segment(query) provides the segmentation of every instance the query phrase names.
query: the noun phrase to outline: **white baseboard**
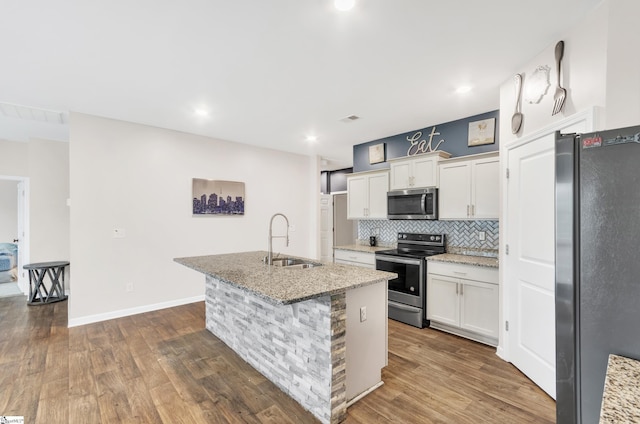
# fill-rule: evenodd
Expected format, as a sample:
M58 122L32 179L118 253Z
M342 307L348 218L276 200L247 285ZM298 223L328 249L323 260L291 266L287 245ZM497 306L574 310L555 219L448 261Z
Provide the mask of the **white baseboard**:
M497 346L496 355L503 360L509 362L506 356L506 353L504 349L499 344L498 348Z
M140 306L138 307L114 311L105 313L86 316L68 320L68 328L109 320L134 315L142 313L174 307L206 300L204 295L187 298L179 299L166 302Z

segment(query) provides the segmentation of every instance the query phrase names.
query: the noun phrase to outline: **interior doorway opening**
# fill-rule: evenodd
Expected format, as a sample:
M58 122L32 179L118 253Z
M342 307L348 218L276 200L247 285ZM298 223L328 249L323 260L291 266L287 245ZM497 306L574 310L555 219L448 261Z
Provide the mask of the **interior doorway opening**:
M29 251L28 246L28 232L29 222L28 217L29 181L27 177L13 176L0 176L0 297L28 293L28 275L22 266L28 262Z

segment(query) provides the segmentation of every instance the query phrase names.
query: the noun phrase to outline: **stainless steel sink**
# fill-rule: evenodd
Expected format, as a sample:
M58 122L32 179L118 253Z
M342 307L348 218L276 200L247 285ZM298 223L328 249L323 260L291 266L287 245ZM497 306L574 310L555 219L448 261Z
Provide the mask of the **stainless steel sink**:
M290 268L297 269L302 269L311 268L322 265L321 263L311 262L304 259L294 258L273 258L272 262L274 266Z

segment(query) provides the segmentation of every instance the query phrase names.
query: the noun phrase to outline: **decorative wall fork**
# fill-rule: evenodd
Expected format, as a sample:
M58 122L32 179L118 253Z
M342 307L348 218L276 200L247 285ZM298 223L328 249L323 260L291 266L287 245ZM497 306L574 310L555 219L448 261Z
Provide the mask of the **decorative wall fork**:
M566 88L561 87L560 83L561 65L561 61L563 57L564 51L564 42L561 40L556 44L555 49L555 55L557 75L557 87L554 96L554 104L553 108L552 115L555 115L561 111L564 105L566 97Z

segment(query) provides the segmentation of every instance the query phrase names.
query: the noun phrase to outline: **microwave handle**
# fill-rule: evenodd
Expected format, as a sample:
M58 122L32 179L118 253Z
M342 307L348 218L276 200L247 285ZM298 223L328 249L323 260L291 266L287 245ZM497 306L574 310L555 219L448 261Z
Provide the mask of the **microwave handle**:
M427 210L426 206L427 198L428 193L423 193L421 199L421 207L422 213L423 215L427 215Z

